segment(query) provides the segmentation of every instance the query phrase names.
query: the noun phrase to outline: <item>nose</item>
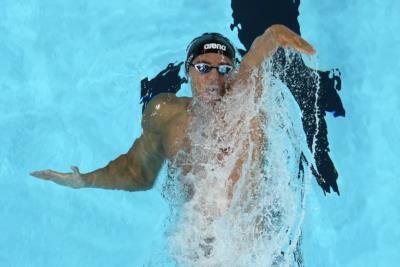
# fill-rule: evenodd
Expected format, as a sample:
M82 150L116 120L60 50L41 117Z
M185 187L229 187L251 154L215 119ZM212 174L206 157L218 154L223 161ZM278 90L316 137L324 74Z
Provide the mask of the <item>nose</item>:
M212 85L210 84L217 85L220 87L223 85L224 81L224 77L218 73L216 69L212 69L209 73L208 72L205 78L207 82L207 84Z
M214 79L218 80L222 77L219 76L222 76L218 73L217 69L214 68L208 73L207 78L210 79Z

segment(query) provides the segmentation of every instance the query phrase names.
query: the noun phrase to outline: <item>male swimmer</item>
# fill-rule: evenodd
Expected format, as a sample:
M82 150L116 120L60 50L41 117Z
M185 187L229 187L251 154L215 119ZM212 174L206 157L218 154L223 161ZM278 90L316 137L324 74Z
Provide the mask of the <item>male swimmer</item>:
M52 181L58 184L74 188L82 188L86 187L135 191L151 189L165 160L172 161L179 151L185 151L189 154L191 144L187 132L195 107L199 101L211 108L238 83L243 84L249 83L252 71L261 67L263 61L272 56L279 47L292 48L302 53L311 55L315 53L313 47L298 35L283 25L272 25L263 34L256 38L247 54L243 57L239 68L235 68L235 50L228 38L216 33L206 33L196 38L189 44L187 58L185 64L186 71L191 81L192 97L178 97L171 93L162 93L153 98L145 108L142 119L143 132L127 153L123 154L111 161L104 167L88 173L80 173L78 167L72 166L73 173L62 173L51 170L34 171L30 175L46 180ZM232 187L238 179L238 169L226 177ZM236 164L236 168L240 169L240 164Z

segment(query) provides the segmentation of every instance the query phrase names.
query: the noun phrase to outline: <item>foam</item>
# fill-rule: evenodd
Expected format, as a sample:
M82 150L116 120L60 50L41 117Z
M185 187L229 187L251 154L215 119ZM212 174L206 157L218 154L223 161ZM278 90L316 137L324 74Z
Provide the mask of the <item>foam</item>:
M250 84L245 87L239 85L212 108L199 102L196 107L189 133L192 142L191 153L180 152L171 164L170 175L163 192L171 206L171 219L166 232L170 253L179 266L290 266L295 265L300 252L299 247L301 228L305 210L305 199L310 174L308 170L299 179L299 166L302 153L309 163L313 162L311 154L308 150L301 122L301 113L287 87L276 79L270 71L272 62L266 60L260 73L264 73L261 80L261 94L258 94L256 82L257 70L253 72ZM239 158L243 158L243 165L231 199L229 190L228 178ZM190 164L194 166L189 173L184 174L178 166L182 164ZM256 125L255 130L250 131L252 125Z

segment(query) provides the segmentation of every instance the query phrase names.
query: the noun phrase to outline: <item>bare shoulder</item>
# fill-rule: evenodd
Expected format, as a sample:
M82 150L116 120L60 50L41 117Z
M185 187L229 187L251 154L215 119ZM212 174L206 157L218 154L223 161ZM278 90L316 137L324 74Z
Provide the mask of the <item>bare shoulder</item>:
M152 129L154 131L162 130L166 125L170 121L175 117L182 112L186 111L191 100L191 98L187 97L178 97L172 93L161 93L150 100L145 109L143 114L142 121L142 126L144 130L148 129Z

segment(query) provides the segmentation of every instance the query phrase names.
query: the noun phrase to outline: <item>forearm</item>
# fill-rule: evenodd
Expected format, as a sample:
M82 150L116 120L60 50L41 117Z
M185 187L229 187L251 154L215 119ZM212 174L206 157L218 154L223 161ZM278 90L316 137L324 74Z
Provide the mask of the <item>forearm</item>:
M152 184L142 173L140 170L133 170L133 168L129 168L126 163L126 155L121 155L116 159L112 161L106 166L85 174L81 174L84 182L84 187L95 188L111 189L115 189L131 191L137 191L150 189Z
M262 68L262 64L268 57L272 57L275 52L276 52L277 48L276 44L270 34L267 30L264 34L256 38L253 43L250 49L243 58L240 64L240 66L234 78L234 83L232 87L247 88L252 88L252 90L255 90L257 100L262 94L262 90L263 86L262 81L262 77L265 77L265 73L266 69Z
M143 175L142 177L141 174L133 174L128 172L124 169L122 169L115 171L110 170L109 166L105 166L107 167L97 169L97 170L84 174L82 176L84 183L84 187L92 188L115 189L130 191L135 191L146 190L151 188L151 184L144 182L148 179L143 179Z
M268 58L273 56L276 51L277 51L278 47L275 37L274 28L270 27L261 35L256 38L253 42L249 50L243 58L240 65L244 72L246 72L255 68L259 68L264 61Z
M132 147L128 152L109 162L104 168L100 168L96 170L82 175L86 187L102 188L107 189L117 189L131 191L141 191L151 189L164 161L164 159L160 154L154 153L148 153L144 148L144 144L137 139Z

